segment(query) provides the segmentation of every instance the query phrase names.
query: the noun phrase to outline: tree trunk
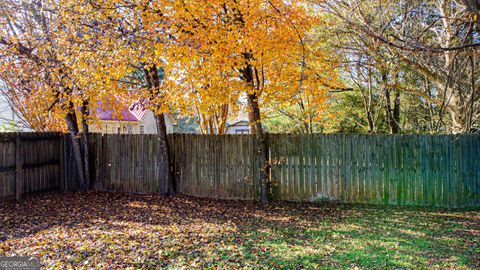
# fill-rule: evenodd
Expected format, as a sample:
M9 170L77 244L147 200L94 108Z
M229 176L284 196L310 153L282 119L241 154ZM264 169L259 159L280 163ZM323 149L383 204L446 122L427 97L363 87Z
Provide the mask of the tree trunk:
M254 92L252 93L247 93L247 99L249 110L249 120L252 131L255 135L255 145L257 152L257 156L259 164L260 172L260 203L267 203L269 199L269 165L267 156L268 152L267 140L266 140L261 121L260 109L259 107L257 94ZM247 65L242 71L241 70L243 78L247 84L254 88L253 68L248 62ZM248 61L252 55L249 54L245 54L245 59Z
M87 118L89 113L88 108L88 101L84 101L82 105L81 112L82 134L81 138L82 140L83 159L84 175L87 188L88 189L92 188L91 187L90 170L89 155L88 147L89 145L88 140L89 126L88 128Z
M364 99L365 106L367 117L369 127L369 131L368 131L370 134L375 132L376 129L375 124L375 118L373 114L374 108L373 96L372 89L372 72L371 67L369 64L368 73L368 92L367 94L363 94L363 92L360 88L360 90ZM360 71L360 65L358 65L358 71Z
M370 133L370 134L375 132L375 118L374 118L372 105L373 105L372 99L373 99L370 86L369 87L368 93L364 93L362 89L360 89L360 92L362 96L363 100L363 105L367 119L368 125L368 133Z
M394 105L393 110L391 106L390 93L390 89L386 86L384 90L385 98L385 112L386 122L388 126L389 130L391 134L398 134L399 132L399 128L400 108L400 93L397 91L394 101Z
M255 131L255 142L260 171L260 199L261 203L267 203L269 199L269 166L267 156L268 152L268 148L267 143L264 132L262 127L261 120L260 111L258 103L258 97L254 94L248 94L247 97L249 107L251 111L253 117L253 121L252 125Z
M467 131L467 121L466 117L467 112L464 107L465 107L464 104L460 105L461 104L455 101L456 102L452 102L450 103L454 103L450 106L449 113L452 123L450 130L453 133L457 134L462 133Z
M155 117L157 127L157 131L159 138L160 162L160 170L165 177L161 192L166 195L171 195L175 194L176 189L175 184L174 177L170 167L171 165L168 140L166 129L165 115L163 114L156 114Z
M396 95L394 101L394 107L392 110L391 104L391 100L390 93L391 89L389 87L385 86L388 82L387 74L384 72L382 72L382 82L384 90L385 106L384 104L385 112L385 116L387 125L391 134L397 134L399 131L400 106L400 95L399 91L396 91Z
M225 134L226 131L226 127L229 111L230 104L223 104L222 107L218 121L218 134Z
M81 144L80 145L78 126L76 116L74 112L68 112L66 116L66 121L72 143L72 147L76 165L78 173L80 185L80 191L86 191L87 187L84 172L82 159L82 155Z
M168 139L166 129L165 115L163 113L159 113L155 112L155 118L157 129L158 136L159 140L159 147L160 169L161 173L164 177L164 181L161 189L161 193L165 195L173 195L175 192L175 183L174 176L171 170L171 161L170 157ZM159 95L160 81L157 68L155 64L150 65L148 69L144 69L144 75L145 75L150 94L150 100L154 100L160 98L155 95ZM150 104L156 107L155 109L158 109L158 105L154 104ZM155 103L158 101L152 101Z
M253 113L253 112L250 106L249 107L248 113L249 123L249 127L252 134L256 134L256 128L254 124L255 120L256 121L254 116Z
M393 115L391 130L392 134L396 134L399 133L400 129L400 101L401 103L400 96L400 92L397 90L395 95L393 112L392 117Z
M366 113L367 115L367 119L369 128L368 133L370 133L370 134L374 132L375 128L375 127L371 111L369 110L368 109Z

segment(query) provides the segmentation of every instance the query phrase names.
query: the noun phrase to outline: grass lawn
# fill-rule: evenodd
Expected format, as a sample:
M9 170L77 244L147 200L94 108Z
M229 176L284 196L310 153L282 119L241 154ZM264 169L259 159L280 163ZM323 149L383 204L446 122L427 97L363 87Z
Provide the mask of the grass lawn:
M220 201L179 196L166 199L159 195L132 195L92 192L88 193L51 193L33 197L20 204L9 202L0 204L0 256L27 255L39 255L47 268L134 268L249 268L283 268L287 269L304 268L323 268L327 269L348 268L371 269L396 268L448 268L471 269L480 268L480 211L438 210L417 208L283 203L273 203L265 207L252 202Z

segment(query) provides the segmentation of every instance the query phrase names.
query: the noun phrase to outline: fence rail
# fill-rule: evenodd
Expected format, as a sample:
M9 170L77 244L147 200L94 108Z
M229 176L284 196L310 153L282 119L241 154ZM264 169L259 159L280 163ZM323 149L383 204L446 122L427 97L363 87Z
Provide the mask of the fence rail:
M308 201L331 200L347 203L357 203L454 207L480 206L480 135L377 135L331 134L299 135L269 134L268 139L271 168L271 193L275 199L291 201ZM171 167L176 179L176 188L179 193L202 197L251 200L259 199L259 171L255 148L255 137L251 135L199 135L173 134L168 136L172 161ZM78 188L76 169L69 138L62 134L5 134L0 134L0 199L10 199L23 194L52 189L74 190ZM142 193L158 193L164 178L160 171L158 152L158 137L154 135L89 134L89 151L91 159L92 188L97 190Z

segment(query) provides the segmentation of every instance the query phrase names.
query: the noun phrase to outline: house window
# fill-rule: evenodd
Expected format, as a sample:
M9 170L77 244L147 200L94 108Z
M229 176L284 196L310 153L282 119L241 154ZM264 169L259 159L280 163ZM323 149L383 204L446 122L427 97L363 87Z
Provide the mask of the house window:
M104 125L104 133L108 133L108 125Z
M117 127L117 134L120 134L121 132L121 128L119 127Z
M132 126L130 125L127 126L128 134L132 134Z
M249 129L236 129L235 132L237 134L249 134Z
M140 134L144 134L144 127L145 126L141 125L139 127L139 132Z

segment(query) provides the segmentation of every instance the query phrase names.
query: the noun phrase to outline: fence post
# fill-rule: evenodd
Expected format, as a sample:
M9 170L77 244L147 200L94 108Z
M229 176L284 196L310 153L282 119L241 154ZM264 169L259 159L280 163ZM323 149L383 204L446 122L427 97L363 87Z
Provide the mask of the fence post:
M15 167L16 165L15 174L15 196L17 201L21 201L22 199L22 193L24 181L23 166L23 147L21 141L20 135L17 133L16 139L15 150Z

